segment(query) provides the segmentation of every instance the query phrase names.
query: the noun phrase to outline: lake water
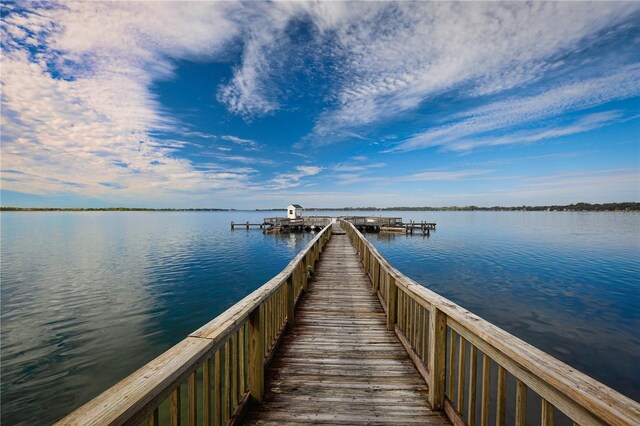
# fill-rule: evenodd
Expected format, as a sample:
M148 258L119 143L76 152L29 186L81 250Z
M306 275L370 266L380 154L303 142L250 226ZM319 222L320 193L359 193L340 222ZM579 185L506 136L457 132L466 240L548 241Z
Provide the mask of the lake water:
M1 214L1 424L34 424L51 423L123 378L253 291L282 269L308 241L313 234L263 235L259 230L229 230L230 220L254 222L274 213L248 212L117 212L29 213ZM437 230L430 237L380 234L367 235L385 257L402 272L488 320L635 399L640 397L640 215L631 213L505 212L374 212L379 215L438 222Z

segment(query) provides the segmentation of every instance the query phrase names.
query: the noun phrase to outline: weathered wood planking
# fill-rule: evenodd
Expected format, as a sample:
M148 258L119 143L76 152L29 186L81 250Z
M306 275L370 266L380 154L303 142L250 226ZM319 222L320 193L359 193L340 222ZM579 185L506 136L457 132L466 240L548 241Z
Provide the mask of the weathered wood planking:
M313 279L296 312L295 326L286 336L267 373L266 395L263 404L248 415L246 424L284 423L383 424L450 424L443 413L433 412L428 403L427 387L393 331L387 330L387 319L376 296L371 293L371 283L365 273L348 238L340 232L334 232L332 239L325 248Z
M476 424L475 411L480 408L480 425L488 425L490 417L494 417L497 425L505 423L506 408L507 376L512 375L519 383L519 395L514 422L521 424L526 423L526 389L530 389L543 399L540 414L543 424L553 424L555 408L579 425L640 425L640 404L589 377L415 282L391 266L353 225L343 221L343 226L357 250L358 257L368 271L370 265L393 286L388 287L389 300L397 306L387 306L389 327L396 321L396 330L405 347L418 367L425 361L423 343L426 337L429 342L425 367L430 386L430 402L434 408L443 408L454 424ZM478 350L483 353L482 375L471 376L469 381L479 379L482 391L480 407L476 407L477 401L475 393L470 389L466 420L464 414L464 395L466 366L475 370ZM497 364L497 382L491 383L491 363ZM497 393L495 401L491 401L489 394L495 385ZM429 336L424 335L424 320L428 321ZM471 360L466 360L466 346L470 346ZM375 275L369 273L370 278L375 281ZM435 328L434 319L439 323Z

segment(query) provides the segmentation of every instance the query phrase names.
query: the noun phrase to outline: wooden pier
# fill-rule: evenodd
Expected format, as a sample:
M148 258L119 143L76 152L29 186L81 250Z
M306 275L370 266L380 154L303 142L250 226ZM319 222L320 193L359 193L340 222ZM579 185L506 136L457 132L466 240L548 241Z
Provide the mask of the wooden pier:
M577 425L640 425L640 404L565 364L406 277L387 262L352 223L329 224L274 278L181 342L58 422L59 425L180 424L196 425L251 424L431 424L478 425L531 424L532 420L544 426L567 423Z
M351 216L338 218L352 224L360 231L373 232L405 233L409 235L419 232L423 235L430 235L430 231L436 230L436 223L422 221L420 223L413 221L405 223L398 217L382 217ZM282 217L264 218L263 223L237 222L231 221L231 230L237 229L245 229L258 228L267 234L287 232L318 231L323 227L332 222L332 218L320 216L309 216L292 219Z

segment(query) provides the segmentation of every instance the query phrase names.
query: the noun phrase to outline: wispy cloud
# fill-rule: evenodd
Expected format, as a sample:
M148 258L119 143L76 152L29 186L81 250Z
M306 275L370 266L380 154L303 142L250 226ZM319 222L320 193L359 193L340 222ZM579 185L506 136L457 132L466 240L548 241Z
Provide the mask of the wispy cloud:
M409 181L454 181L486 174L492 172L489 170L462 170L458 171L428 171L420 172L400 177L400 180Z
M507 136L501 136L480 138L453 142L447 145L446 148L455 151L466 151L482 147L514 144L523 143L534 143L542 140L582 133L619 122L628 120L621 111L606 111L608 112L595 113L584 116L567 125L537 129L533 131L523 131L511 133Z
M338 172L358 172L365 171L382 168L386 166L386 163L358 164L351 164L345 163L343 164L338 164L331 167L331 170Z
M610 101L640 94L640 64L625 67L618 73L610 76L595 78L554 88L532 96L519 96L496 102L459 114L455 122L428 130L403 141L392 150L398 151L408 151L435 146L452 144L462 139L492 131L505 129L545 119L576 110L585 109ZM591 119L591 125L603 125L608 121L596 116Z
M270 187L273 189L286 189L299 186L302 178L319 174L324 168L317 166L295 166L295 172L285 173L280 173L270 181Z
M351 25L337 28L338 43L351 59L351 67L337 96L339 106L322 114L308 140L318 144L326 144L344 139L344 133L413 110L437 96L452 91L464 92L470 97L495 95L519 87L548 85L542 76L555 75L554 81L563 81L561 90L546 89L560 108L556 111L582 108L622 96L632 96L637 87L638 76L636 68L619 71L618 67L631 57L636 40L626 47L619 46L618 56L605 56L606 60L592 61L587 65L579 64L567 74L566 56L578 52L617 31L625 31L638 16L640 5L630 3L476 3L464 4L442 3L403 3L354 6L359 16ZM402 150L426 145L416 139L403 145ZM615 94L607 95L607 84L612 85ZM602 31L610 32L599 39L594 36ZM580 85L583 79L591 79L590 84ZM618 90L629 84L626 94ZM598 79L597 74L613 76ZM593 96L586 96L590 90L596 90ZM572 103L575 91L579 99ZM533 109L532 120L538 111Z
M241 138L236 136L230 135L224 135L219 137L221 138L221 139L229 141L235 144L244 146L249 148L250 149L257 149L258 145L256 141L251 139Z

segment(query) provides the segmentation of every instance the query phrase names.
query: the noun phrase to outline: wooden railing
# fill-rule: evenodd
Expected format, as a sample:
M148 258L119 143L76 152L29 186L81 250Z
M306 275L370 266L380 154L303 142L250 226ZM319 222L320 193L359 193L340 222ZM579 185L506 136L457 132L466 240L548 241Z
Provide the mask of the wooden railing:
M341 225L350 237L372 282L372 291L377 294L387 315L387 327L395 332L429 387L429 401L434 410L444 410L454 425L499 425L510 424L521 425L538 423L546 426L561 423L585 425L640 425L640 404L604 385L521 340L406 277L388 263L365 237L350 223L341 220Z
M238 423L250 399L260 403L263 399L265 365L269 363L286 328L293 325L295 305L302 291L306 291L308 275L306 267L315 265L324 246L331 237L330 223L293 259L285 269L261 287L164 353L58 422L57 425L115 425L126 424L137 425L145 422L149 425L168 424L174 425L187 424L221 425Z

